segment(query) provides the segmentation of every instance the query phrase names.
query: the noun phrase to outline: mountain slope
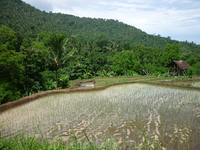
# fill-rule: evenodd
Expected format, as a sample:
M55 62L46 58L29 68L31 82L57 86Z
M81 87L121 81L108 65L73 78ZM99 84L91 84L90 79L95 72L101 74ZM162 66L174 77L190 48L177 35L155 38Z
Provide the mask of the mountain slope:
M153 35L150 35L132 26L123 23L116 20L96 19L86 18L82 18L70 15L58 13L48 13L44 11L41 11L30 5L25 3L20 0L0 0L0 24L5 25L26 36L34 37L38 33L43 31L54 32L60 32L68 34L79 34L83 35L87 37L95 37L103 34L107 36L110 40L115 41L120 41L124 42L127 41L131 43L131 44L162 48L169 43L179 43L182 49L189 49L192 44L194 51L200 51L200 46L192 43L182 42L179 42L171 39Z

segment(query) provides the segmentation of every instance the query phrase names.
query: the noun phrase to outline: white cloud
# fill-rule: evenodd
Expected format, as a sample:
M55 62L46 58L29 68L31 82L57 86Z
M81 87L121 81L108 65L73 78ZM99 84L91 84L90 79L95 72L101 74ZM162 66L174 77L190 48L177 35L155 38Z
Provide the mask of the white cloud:
M159 34L162 36L168 36L175 37L179 40L177 37L183 36L187 36L194 37L193 41L200 44L199 38L194 35L200 35L200 0L158 0L160 1L154 0L108 0L57 0L23 0L40 9L42 5L44 10L46 8L50 8L54 12L60 12L77 16L84 17L98 18L115 19L136 27L150 34ZM43 5L46 4L46 7Z

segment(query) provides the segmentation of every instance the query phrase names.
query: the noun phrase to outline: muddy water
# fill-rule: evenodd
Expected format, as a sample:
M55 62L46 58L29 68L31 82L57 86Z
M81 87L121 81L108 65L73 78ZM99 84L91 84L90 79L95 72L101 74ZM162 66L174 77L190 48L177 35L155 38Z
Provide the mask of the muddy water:
M200 82L194 82L190 85L197 87L200 87Z

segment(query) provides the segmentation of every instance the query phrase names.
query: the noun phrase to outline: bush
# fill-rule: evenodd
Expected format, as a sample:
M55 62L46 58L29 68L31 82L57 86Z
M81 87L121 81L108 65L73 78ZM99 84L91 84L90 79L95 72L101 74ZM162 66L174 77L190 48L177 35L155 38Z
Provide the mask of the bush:
M200 76L200 62L199 62L195 65L194 64L193 70L194 68L194 74Z
M192 78L192 77L194 74L194 70L191 66L187 71L188 77L191 78Z
M61 87L63 89L64 88L68 88L70 86L69 79L70 78L69 75L64 75L60 77L59 80L59 84L58 84L60 89Z
M52 90L56 89L55 74L55 73L56 72L47 70L42 72L41 72L43 79L43 84L44 90Z
M125 76L138 76L139 74L134 71L130 70L126 72Z

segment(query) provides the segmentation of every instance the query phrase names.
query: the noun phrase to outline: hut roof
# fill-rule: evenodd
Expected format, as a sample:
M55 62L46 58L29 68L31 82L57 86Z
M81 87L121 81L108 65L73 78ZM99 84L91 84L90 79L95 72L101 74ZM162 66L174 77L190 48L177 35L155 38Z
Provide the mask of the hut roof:
M174 61L167 65L167 67L171 67L175 64L181 69L188 69L190 66L188 63L182 60L177 60L179 61L175 60Z

